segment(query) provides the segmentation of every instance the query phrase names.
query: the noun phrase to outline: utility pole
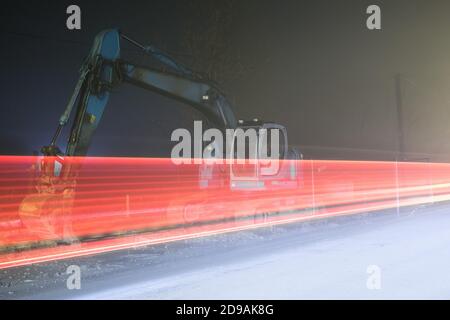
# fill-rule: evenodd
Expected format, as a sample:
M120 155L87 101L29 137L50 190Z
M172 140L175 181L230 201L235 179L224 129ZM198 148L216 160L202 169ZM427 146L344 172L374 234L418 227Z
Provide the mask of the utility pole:
M395 77L396 104L397 118L397 133L398 151L397 158L395 164L395 180L396 186L397 216L400 216L401 207L400 202L400 193L399 186L400 188L399 182L398 161L404 160L404 142L403 119L403 101L401 81L401 74L397 74Z
M398 152L398 160L403 160L404 158L404 139L403 116L403 100L401 82L401 75L397 74L395 77L396 104L397 118L397 130Z

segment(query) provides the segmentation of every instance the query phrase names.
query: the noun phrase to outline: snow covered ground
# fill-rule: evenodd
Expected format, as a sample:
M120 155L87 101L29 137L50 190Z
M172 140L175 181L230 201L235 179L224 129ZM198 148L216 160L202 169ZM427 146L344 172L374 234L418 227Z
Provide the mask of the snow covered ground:
M314 222L289 225L198 239L65 261L0 271L0 298L18 299L23 298L142 299L340 299L425 298L450 299L450 204L445 204L413 209L403 209L402 214L397 216L395 209L356 217L346 217ZM74 264L81 267L81 290L68 290L66 286L66 267Z

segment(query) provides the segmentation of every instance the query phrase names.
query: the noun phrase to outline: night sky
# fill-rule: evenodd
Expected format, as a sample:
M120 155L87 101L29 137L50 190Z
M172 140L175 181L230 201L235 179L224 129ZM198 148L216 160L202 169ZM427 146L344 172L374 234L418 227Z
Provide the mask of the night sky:
M354 0L350 1L255 1L237 1L233 7L232 26L229 31L229 45L240 53L240 62L247 71L236 80L226 82L223 87L228 92L238 118L258 118L282 123L288 128L290 144L304 148L306 157L357 157L355 150L377 150L390 154L398 148L394 75L403 74L405 151L444 156L450 153L450 89L450 1L415 0L375 1ZM95 34L106 28L117 27L142 42L151 43L180 55L190 54L182 42L183 29L194 21L200 33L209 26L203 25L201 3L198 11L186 9L185 1L111 1L3 1L1 12L2 47L0 51L1 72L0 154L30 154L49 142L76 82L79 69L90 48ZM92 145L91 155L126 155L167 156L170 151L170 134L174 128L191 126L193 120L202 117L185 106L153 93L129 86L125 86L115 91ZM71 4L78 4L82 11L82 31L66 30L66 7ZM371 31L366 28L366 7L371 4L380 5L382 12L382 30ZM133 55L129 46L124 52L142 65L146 57ZM225 4L216 0L218 9ZM338 150L352 150L346 154Z

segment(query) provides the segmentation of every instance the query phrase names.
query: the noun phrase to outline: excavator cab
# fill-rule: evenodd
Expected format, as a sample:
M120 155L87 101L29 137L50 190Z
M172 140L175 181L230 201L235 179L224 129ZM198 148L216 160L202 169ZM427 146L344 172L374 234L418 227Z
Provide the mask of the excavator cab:
M252 190L260 190L267 189L272 182L278 183L285 180L296 181L297 165L297 161L300 157L297 152L291 152L288 147L287 132L286 128L279 124L271 122L263 122L256 119L250 121L239 121L239 126L234 132L231 149L232 155L229 161L230 169L230 189L237 190L247 189Z

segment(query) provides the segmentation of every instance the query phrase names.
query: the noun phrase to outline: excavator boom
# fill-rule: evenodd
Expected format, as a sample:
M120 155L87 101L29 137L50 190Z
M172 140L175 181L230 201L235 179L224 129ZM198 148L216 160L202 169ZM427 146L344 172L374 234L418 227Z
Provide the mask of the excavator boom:
M62 154L55 145L62 129L67 123L75 107L76 111L66 150L65 156L85 156L87 152L94 133L101 119L109 99L111 90L122 83L127 82L145 89L159 93L184 102L202 113L215 126L220 129L233 128L237 127L237 121L229 103L226 98L217 87L207 81L195 77L193 72L159 50L151 46L144 46L122 34L116 28L99 33L95 39L94 44L89 55L81 68L81 75L65 111L60 119L58 127L50 145L43 148L43 153L47 155ZM138 47L174 72L167 72L152 68L138 66L120 59L121 38Z

